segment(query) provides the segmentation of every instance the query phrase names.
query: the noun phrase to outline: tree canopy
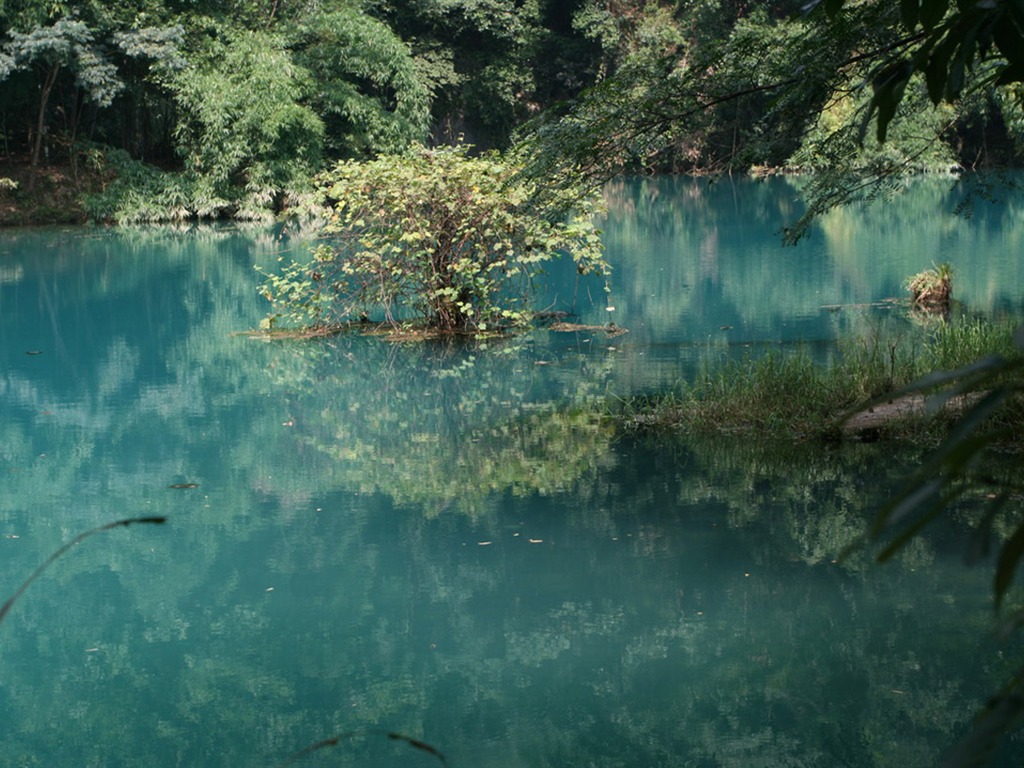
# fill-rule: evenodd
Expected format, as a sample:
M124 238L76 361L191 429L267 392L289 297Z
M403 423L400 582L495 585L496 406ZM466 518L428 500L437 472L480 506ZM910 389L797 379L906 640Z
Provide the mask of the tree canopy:
M328 160L391 151L427 137L430 92L407 44L359 4L343 1L328 4L194 3L185 8L155 0L151 2L25 5L6 4L0 8L0 97L4 104L2 128L8 159L28 150L33 167L44 161L78 164L86 147L129 154L106 157L105 167L119 177L133 177L133 190L114 189L120 197L96 208L121 220L189 216L252 215L278 208L290 197L310 188L310 179ZM179 178L172 206L146 207L129 193L139 191L139 178L149 179L148 200L166 198L167 181L153 182L152 174L126 173L125 160L159 166Z
M598 185L622 170L673 170L709 172L796 170L815 172L807 216L788 234L798 240L809 221L836 205L885 193L885 181L906 171L935 171L1019 163L1022 137L1020 51L1024 50L1024 30L1018 4L1007 1L950 3L946 0L908 0L902 3L828 1L802 5L772 4L744 12L720 26L715 37L682 23L687 14L671 16L680 33L675 37L662 36L659 48L633 47L618 70L565 109L543 113L523 136L534 159L534 174L550 177L568 176Z
M825 170L811 214L866 193L856 180L908 170L934 170L1020 162L1024 119L1020 101L1022 26L1018 3L918 0L898 3L778 0L762 3L660 0L439 0L380 3L369 0L182 2L160 0L74 3L7 0L0 5L0 117L4 161L81 163L89 150L108 175L131 180L134 196L117 187L92 213L127 220L160 216L158 201L174 188L167 216L255 215L284 206L310 189L309 178L341 159L371 159L421 142L429 146L463 140L486 151L524 143L538 178L601 181L622 170L708 172L778 169ZM129 160L176 176L173 182L124 165Z

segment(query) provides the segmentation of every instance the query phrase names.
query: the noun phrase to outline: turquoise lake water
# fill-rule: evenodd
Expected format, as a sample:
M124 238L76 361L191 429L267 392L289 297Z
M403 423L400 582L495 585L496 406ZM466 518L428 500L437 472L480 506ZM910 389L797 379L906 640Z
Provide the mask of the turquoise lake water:
M352 337L267 343L244 335L267 312L253 267L305 249L302 232L248 227L11 230L0 235L0 599L12 594L50 554L88 529L127 517L166 516L167 523L105 530L73 547L29 585L0 626L0 766L153 766L399 765L502 766L933 766L966 731L975 712L1020 661L1020 643L992 639L991 565L964 566L961 546L971 510L915 543L899 561L883 566L837 556L923 454L880 444L776 447L737 443L658 443L616 436L590 407L611 397L658 390L693 375L704 360L803 346L825 361L837 354L837 340L865 333L913 335L919 328L899 304L904 277L945 260L955 266L955 296L970 313L997 318L1024 317L1024 195L1009 192L965 218L949 214L959 198L941 179L918 184L880 208L836 211L796 248L781 246L779 230L799 214L799 190L789 182L629 179L609 185L606 236L613 291L577 279L571 266L553 268L537 302L593 326L613 321L630 333L536 331L520 339L476 345L398 344ZM996 765L1018 765L1022 744L1011 740Z

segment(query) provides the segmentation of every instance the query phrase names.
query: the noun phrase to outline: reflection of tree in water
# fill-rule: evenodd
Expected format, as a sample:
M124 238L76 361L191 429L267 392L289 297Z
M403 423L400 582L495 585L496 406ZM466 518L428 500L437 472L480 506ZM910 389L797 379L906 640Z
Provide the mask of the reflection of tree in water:
M586 407L600 391L601 379L593 370L574 395L576 402L567 402L520 342L513 341L483 346L421 343L398 345L371 339L341 339L308 347L294 355L285 352L275 361L272 373L277 386L290 392L290 406L298 441L334 459L324 471L332 485L365 493L382 492L401 503L422 505L435 514L447 507L476 514L485 502L503 493L556 492L572 489L580 476L606 468L610 460L611 430L597 410Z
M603 237L613 272L614 295L625 324L657 341L683 334L689 339L725 343L720 325L731 326L729 339L762 340L782 335L814 341L822 306L863 305L905 295L903 280L935 263L950 261L957 271L956 299L976 311L990 313L1020 307L1020 286L1024 284L1022 261L1005 255L1018 252L1024 237L1020 216L1021 194L1005 190L994 205L979 201L972 217L957 216L953 211L962 194L951 191L952 179L923 177L908 181L906 191L879 205L840 208L821 218L809 239L792 248L782 245L781 230L801 215L800 177L762 180L730 179L711 184L705 179L679 178L622 179L611 183L604 190L609 202ZM831 322L846 322L841 312Z
M404 502L398 511L383 492L351 495L347 475L331 476L334 460L309 463L329 476L315 502L321 513L264 504L261 522L257 497L220 500L213 510L173 522L168 542L127 541L119 560L125 570L106 611L96 613L96 600L64 601L43 591L23 606L22 617L69 651L60 666L61 691L80 715L63 723L71 748L93 755L90 739L102 733L105 752L155 761L172 749L194 761L210 749L228 762L278 757L339 731L380 725L427 737L457 765L517 764L610 766L703 760L714 765L820 765L842 754L852 766L891 765L913 753L933 762L974 710L958 662L974 644L981 615L965 609L971 588L955 586L945 566L914 570L909 563L892 572L914 604L892 601L893 585L875 571L830 563L841 540L827 538L875 501L863 478L877 476L882 456L869 445L848 463L816 451L781 453L687 444L659 449L604 443L610 459L596 472L584 472L565 490L509 492L500 507L483 505L474 519ZM23 706L40 714L39 728L11 740L11 756L31 754L31 740L49 735L42 715L66 708L23 669L11 671ZM95 549L71 567L65 582L85 598L109 550ZM449 392L449 400L429 407L419 426L440 412L465 413L470 430L487 423L484 411ZM334 756L380 762L375 744L345 744ZM119 692L116 708L80 695L98 684ZM83 665L76 654L85 641L102 648L102 657ZM294 389L296 427L314 412ZM126 712L154 713L160 724L156 735L143 719ZM27 640L4 635L0 649ZM130 570L141 562L150 578ZM497 403L507 396L495 382Z

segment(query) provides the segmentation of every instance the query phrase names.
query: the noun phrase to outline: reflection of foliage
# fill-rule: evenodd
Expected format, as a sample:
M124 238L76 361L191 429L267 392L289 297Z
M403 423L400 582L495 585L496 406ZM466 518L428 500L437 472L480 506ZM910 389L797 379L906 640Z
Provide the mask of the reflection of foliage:
M432 514L451 506L472 513L479 513L486 501L505 491L520 495L532 492L549 494L571 488L582 474L598 470L609 462L608 443L611 432L599 416L587 409L566 413L554 408L531 411L511 423L448 434L416 434L399 457L383 456L374 444L357 444L342 430L332 437L340 442L318 446L345 467L336 471L337 479L357 484L363 492L385 491L400 503L422 505Z
M514 673L537 701L572 685L583 690L567 718L549 709L550 728L522 727L508 738L521 749L548 756L553 764L592 755L594 765L665 761L682 754L726 765L818 765L840 753L854 765L898 765L896 754L916 753L936 758L968 715L970 694L946 676L948 669L934 659L936 648L969 640L984 618L979 612L964 616L963 605L937 573L908 562L899 578L915 584L929 611L946 616L956 630L942 638L919 636L908 645L921 603L892 606L883 596L893 585L870 578L872 570L831 564L846 542L841 537L811 571L797 564L799 522L813 517L854 516L864 507L864 472L877 472L893 459L870 445L857 452L850 474L846 454L821 455L816 449L797 449L791 454L736 443L699 445L661 443L656 446L630 444L621 448L636 458L585 484L593 487L558 540L570 543L551 552L551 562L577 548L598 554L578 572L551 564L555 574L517 575L524 604L542 616L512 610L492 634L503 634L520 666ZM624 571L634 567L673 576L665 582L653 578L650 593L634 594L619 586ZM724 501L735 513L732 546L708 552L701 545L711 527L725 525ZM585 594L582 581L598 580L603 598L574 600L557 596ZM485 665L466 682L494 679L500 686L498 671ZM882 492L897 481L894 468L867 493ZM789 575L816 573L793 593ZM628 691L644 702L618 707L619 696ZM545 504L538 518L552 512ZM571 717L572 728L558 728ZM830 691L821 698L810 691Z
M520 375L509 375L509 363L526 351L525 346L428 344L386 345L375 339L341 339L298 348L280 356L271 375L294 393L291 406L299 442L331 457L325 472L333 482L365 493L384 492L400 503L422 505L434 514L449 507L476 514L499 493L553 493L573 487L580 477L609 464L611 430L597 409L576 407L544 396L544 383L532 365L522 366ZM576 393L577 405L592 403L597 390L593 380ZM364 373L354 374L350 364L358 359ZM334 393L325 401L324 392Z
M89 536L118 527L125 527L135 524L161 524L167 521L165 517L153 516L118 520L83 532L67 543L62 546L42 563L0 607L0 624L16 601L31 584L40 576L42 572L72 548Z
M871 477L881 494L898 483L899 469L892 467L879 474L878 463L885 450L876 445L861 444L823 450L818 445L802 444L787 446L751 442L735 438L713 438L687 442L706 473L705 484L694 488L682 501L691 504L714 498L726 504L726 519L731 526L741 528L756 524L767 516L773 529L784 533L788 543L784 556L816 566L835 562L864 528L864 477ZM849 558L841 563L844 568L857 572L866 569L866 559ZM911 462L922 451L903 448L904 461ZM900 560L906 567L913 568L915 564ZM926 560L930 554L920 553Z
M616 319L630 328L632 341L683 338L695 345L679 349L689 367L711 347L735 351L739 340L820 339L823 331L831 338L859 333L866 319L876 319L881 312L857 306L903 296L902 279L921 268L922 253L935 262L951 261L957 270L957 300L972 311L998 317L1019 307L1019 288L1024 282L1024 260L1000 259L998 280L967 254L1011 254L1024 247L1024 226L1016 194L997 205L979 205L971 218L933 216L937 209L953 210L968 193L969 181L929 177L908 180L885 206L843 208L820 219L813 240L794 248L783 247L778 231L801 212L801 178L731 179L714 182L691 178L645 178L616 180L606 187L609 211L602 236L616 275ZM669 384L680 376L678 359L663 378ZM836 308L822 324L823 304Z

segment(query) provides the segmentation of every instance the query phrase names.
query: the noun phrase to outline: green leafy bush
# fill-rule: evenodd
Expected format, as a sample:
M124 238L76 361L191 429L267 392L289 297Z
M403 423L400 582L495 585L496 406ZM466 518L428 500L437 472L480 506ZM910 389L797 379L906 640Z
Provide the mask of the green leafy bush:
M307 103L324 123L324 148L330 158L370 157L380 152L397 152L426 137L429 129L431 96L425 80L420 75L408 47L387 25L360 12L347 9L315 14L303 20L291 34L290 45L295 62L308 72L317 87L308 89Z
M407 320L444 332L482 332L523 325L531 319L529 300L531 282L546 262L566 254L574 258L581 273L603 273L607 270L600 237L593 220L601 200L595 196L576 198L571 211L566 204L540 207L540 188L517 177L518 165L496 154L471 157L466 146L428 150L418 146L401 155L383 155L371 162L343 161L319 180L332 211L310 263L285 262L280 274L268 276L261 289L276 310L264 323L269 327L281 321L293 326L322 327L378 312L389 323Z
M104 185L101 191L83 196L83 204L90 219L99 222L113 222L121 225L160 222L175 222L199 219L215 219L226 215L233 210L234 202L218 195L208 182L194 174L167 172L133 159L123 150L104 150L96 148L86 151L86 162L90 170L105 177Z

